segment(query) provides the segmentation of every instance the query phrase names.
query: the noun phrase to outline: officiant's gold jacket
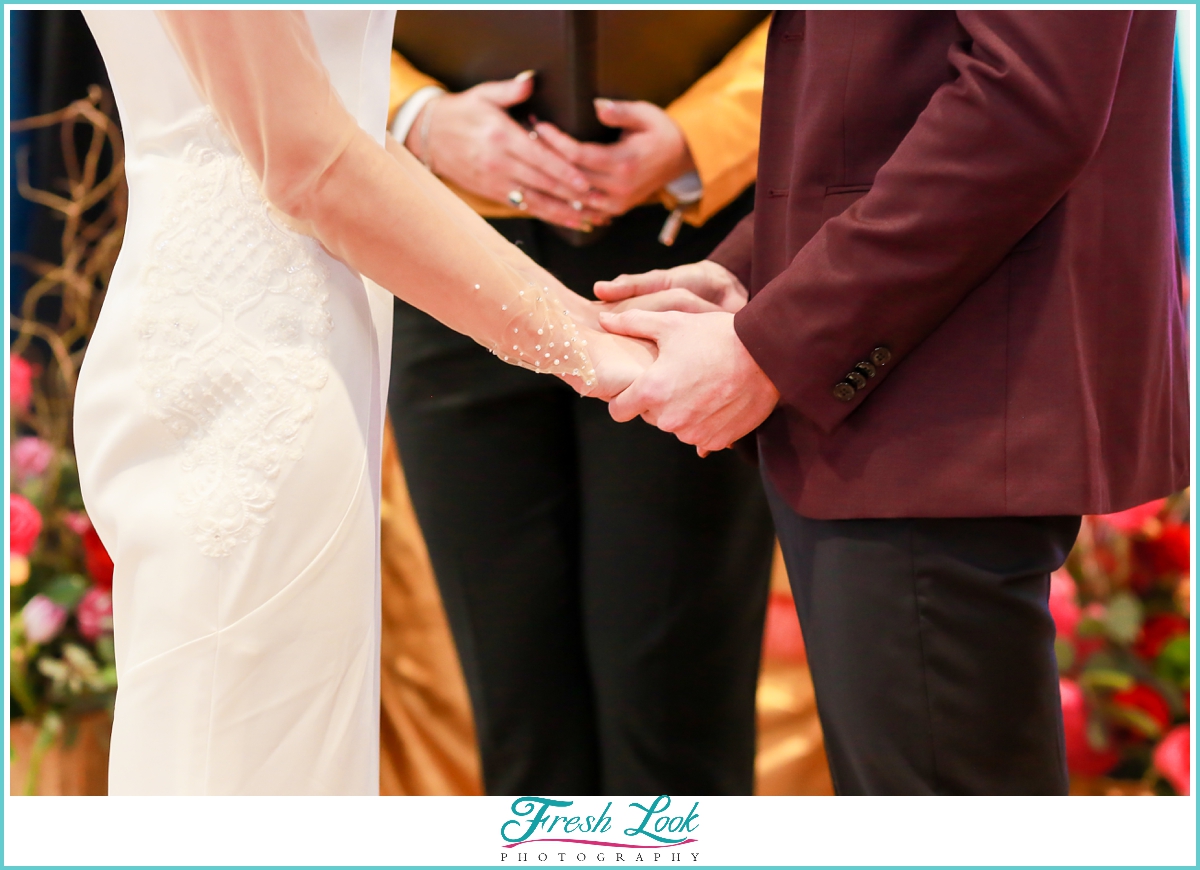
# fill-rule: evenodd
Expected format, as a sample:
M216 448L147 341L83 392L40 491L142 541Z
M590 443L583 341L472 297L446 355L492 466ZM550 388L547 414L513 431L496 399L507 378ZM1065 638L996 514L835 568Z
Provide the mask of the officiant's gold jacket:
M703 197L683 211L684 220L697 227L727 205L754 182L757 168L759 129L768 25L769 17L747 35L721 62L665 109L683 132L703 187ZM440 83L418 70L397 52L392 51L389 126L399 108L417 91L430 85L441 87ZM482 216L492 218L528 218L527 213L455 188L457 193ZM664 189L656 197L666 208L675 208L675 202Z

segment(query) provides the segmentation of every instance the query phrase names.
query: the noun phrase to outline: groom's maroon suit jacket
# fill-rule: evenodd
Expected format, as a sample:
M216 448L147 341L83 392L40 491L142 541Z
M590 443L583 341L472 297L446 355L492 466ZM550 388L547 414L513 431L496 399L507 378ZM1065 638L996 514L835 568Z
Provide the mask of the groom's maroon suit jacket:
M777 11L769 37L755 212L712 254L751 289L751 300L735 318L736 333L782 394L781 404L758 432L769 479L797 512L810 518L941 517L1102 513L1126 508L1184 487L1189 481L1188 351L1171 195L1170 154L1174 13L1158 11Z

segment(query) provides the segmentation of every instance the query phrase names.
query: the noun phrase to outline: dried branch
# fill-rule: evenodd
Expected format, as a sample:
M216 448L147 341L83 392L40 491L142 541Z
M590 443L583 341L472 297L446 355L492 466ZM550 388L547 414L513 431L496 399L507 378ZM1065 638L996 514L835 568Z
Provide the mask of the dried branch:
M32 409L17 416L18 422L60 448L69 446L76 379L123 237L127 204L124 170L124 153L121 133L106 111L112 100L99 86L91 86L86 99L78 100L61 110L12 122L12 132L58 127L66 176L65 194L36 188L30 182L27 148L17 153L17 185L20 196L54 212L63 222L59 263L47 262L24 252L13 252L12 262L36 278L25 294L19 315L12 318L14 334L10 351L41 365Z

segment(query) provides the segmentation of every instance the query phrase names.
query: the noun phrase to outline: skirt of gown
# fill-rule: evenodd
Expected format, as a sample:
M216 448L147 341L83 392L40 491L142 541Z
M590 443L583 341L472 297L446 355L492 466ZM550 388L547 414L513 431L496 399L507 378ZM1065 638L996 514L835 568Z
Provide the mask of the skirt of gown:
M378 490L383 391L381 349L389 340L391 297L274 220L244 163L207 112L201 110L185 124L163 132L162 147L146 146L127 167L131 202L124 246L81 372L76 401L75 436L85 506L116 564L113 592L118 685L110 763L110 794L377 794L379 713Z

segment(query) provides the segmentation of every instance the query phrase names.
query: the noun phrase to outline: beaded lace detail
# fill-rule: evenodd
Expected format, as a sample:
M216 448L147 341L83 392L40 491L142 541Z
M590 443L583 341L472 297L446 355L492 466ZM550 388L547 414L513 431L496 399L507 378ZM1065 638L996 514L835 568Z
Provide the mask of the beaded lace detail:
M205 555L221 558L257 535L268 521L281 474L302 455L308 428L329 373L326 338L333 325L327 308L326 271L315 241L277 225L252 173L209 112L187 146L177 184L166 194L165 225L156 237L145 271L137 321L140 363L139 384L146 390L148 409L181 443L182 486L178 496L188 532Z
M511 304L501 303L502 313L515 308L500 340L493 339L486 345L493 353L504 361L538 373L575 376L583 380L586 395L595 384L595 375L586 344L566 309L560 310L560 304L550 288L527 284L527 288L518 292L518 298Z

